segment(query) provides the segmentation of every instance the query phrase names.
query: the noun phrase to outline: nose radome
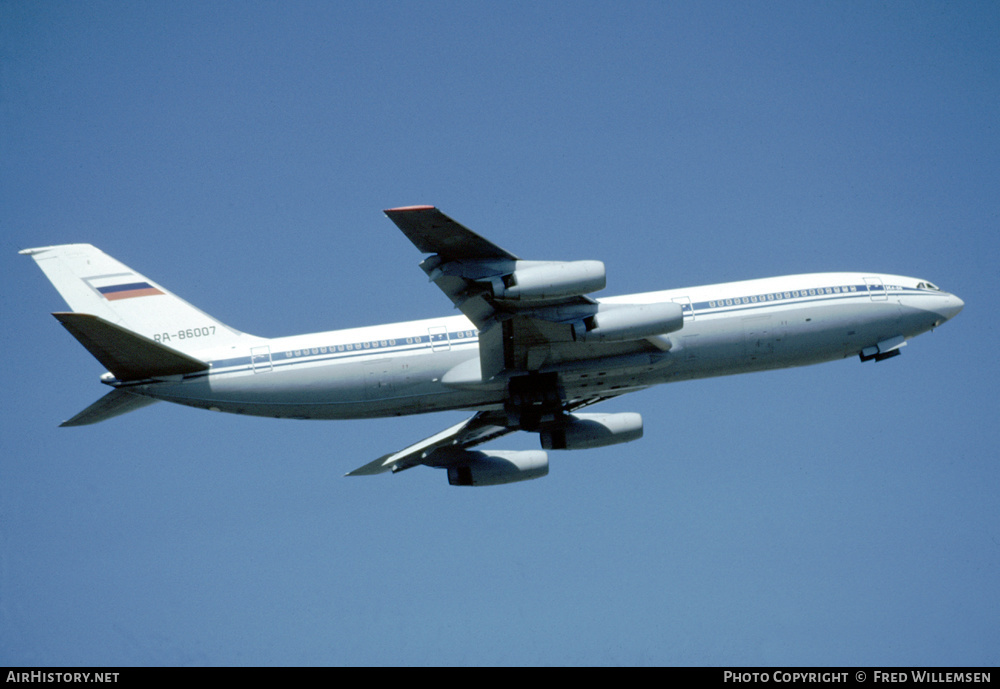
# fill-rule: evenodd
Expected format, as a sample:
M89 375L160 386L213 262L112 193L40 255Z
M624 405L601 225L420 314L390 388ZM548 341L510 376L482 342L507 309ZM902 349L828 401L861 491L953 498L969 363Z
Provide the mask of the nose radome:
M948 321L964 309L964 301L954 295L950 295L945 306L940 312L943 317Z

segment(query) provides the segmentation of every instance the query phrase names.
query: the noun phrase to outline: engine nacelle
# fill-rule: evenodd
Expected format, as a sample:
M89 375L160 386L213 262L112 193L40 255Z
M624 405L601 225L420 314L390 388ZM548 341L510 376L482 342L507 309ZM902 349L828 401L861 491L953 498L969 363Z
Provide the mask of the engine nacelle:
M513 272L501 278L494 278L492 282L494 296L501 299L532 300L555 299L586 294L604 289L607 285L604 262L596 261L550 262L542 261L517 261Z
M563 425L540 432L541 446L547 450L570 450L596 448L633 441L643 437L643 423L640 413L580 413L567 415L567 422Z
M628 341L673 332L682 328L684 319L681 305L673 301L647 304L601 304L598 313L574 326L574 338L579 341Z
M463 451L456 452L456 458L460 459L459 463L448 467L448 480L451 485L466 486L482 486L506 484L543 477L548 474L548 455L542 451Z

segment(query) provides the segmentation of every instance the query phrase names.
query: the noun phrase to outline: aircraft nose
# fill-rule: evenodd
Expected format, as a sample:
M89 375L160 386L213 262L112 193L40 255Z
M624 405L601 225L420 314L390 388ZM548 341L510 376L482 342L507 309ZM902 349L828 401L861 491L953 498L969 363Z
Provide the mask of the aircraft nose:
M964 307L964 301L952 294L949 294L947 301L939 311L945 320L949 320L961 312Z

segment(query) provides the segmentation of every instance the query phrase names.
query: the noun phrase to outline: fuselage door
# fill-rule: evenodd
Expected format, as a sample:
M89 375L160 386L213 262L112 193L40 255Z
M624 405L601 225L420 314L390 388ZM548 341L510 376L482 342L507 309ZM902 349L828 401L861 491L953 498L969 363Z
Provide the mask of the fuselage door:
M695 313L690 298L686 296L683 297L677 297L672 299L673 302L677 303L681 306L684 319L685 322L695 320Z
M254 373L262 373L272 371L272 360L269 346L251 347L251 362Z
M880 278L874 277L865 277L864 280L868 288L868 292L872 301L882 301L887 300L887 293L885 287Z
M450 342L446 326L436 326L428 328L429 337L432 347L432 351L446 351L450 349Z

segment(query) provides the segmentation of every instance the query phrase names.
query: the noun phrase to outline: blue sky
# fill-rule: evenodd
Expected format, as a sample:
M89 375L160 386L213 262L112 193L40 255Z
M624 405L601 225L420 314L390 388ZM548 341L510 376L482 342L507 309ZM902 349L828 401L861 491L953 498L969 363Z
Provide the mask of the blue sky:
M995 3L416 3L0 2L0 284L6 364L0 373L0 665L439 664L990 665L1000 663L1000 531L996 280L1000 210L1000 10ZM919 276L963 297L967 307L955 321L910 343L901 358L863 366L855 359L808 368L670 385L609 402L604 410L642 412L647 435L631 445L554 456L547 479L492 489L452 489L438 470L348 480L342 473L461 420L462 413L358 422L297 422L222 416L161 404L89 428L56 427L102 394L101 366L48 315L65 305L20 247L89 241L241 331L273 336L450 314L451 306L416 267L421 256L380 212L385 207L429 203L522 257L605 260L610 295L800 272L862 270ZM508 450L537 447L526 435L493 443Z

